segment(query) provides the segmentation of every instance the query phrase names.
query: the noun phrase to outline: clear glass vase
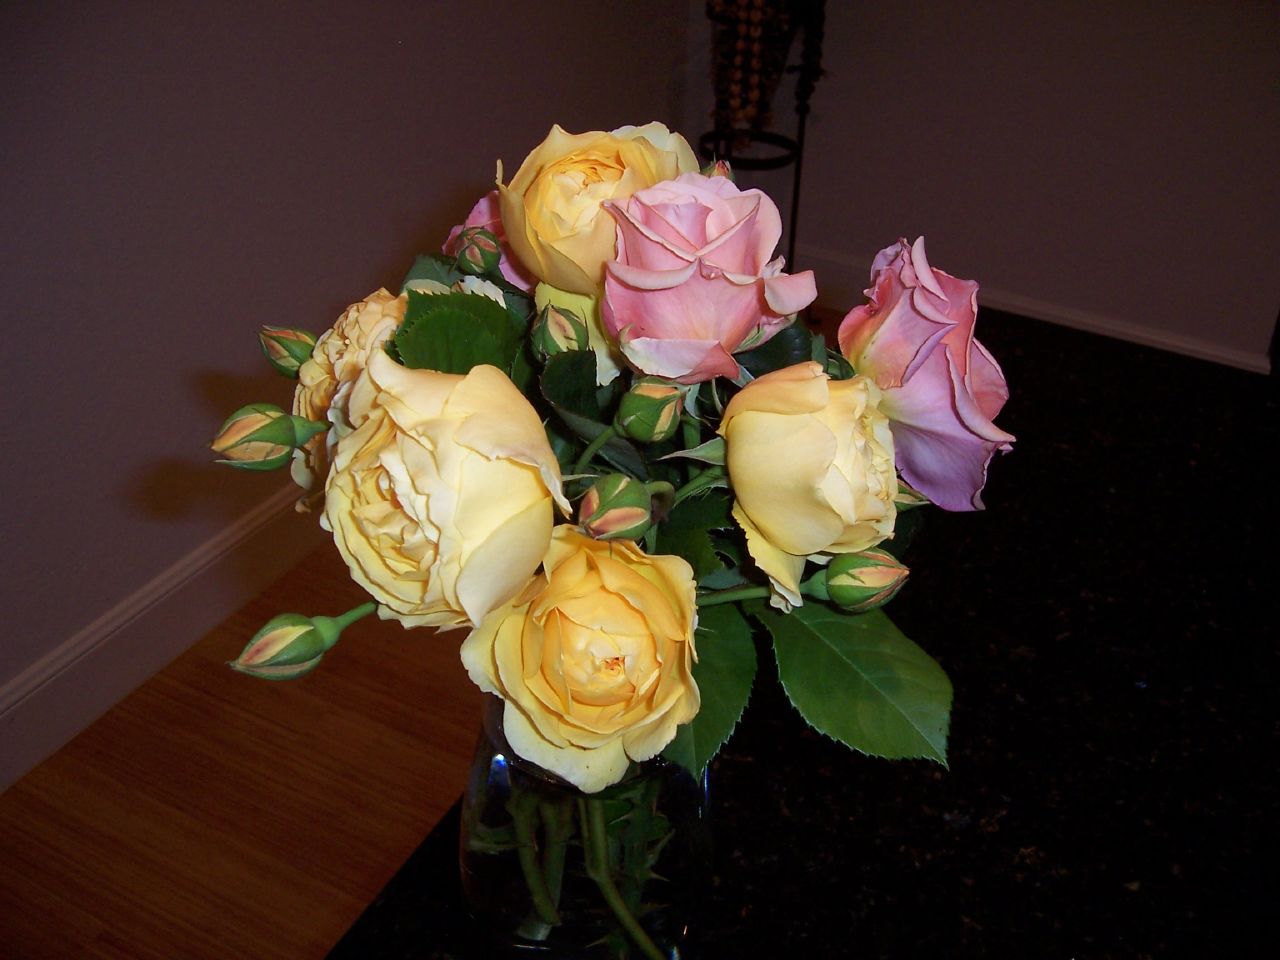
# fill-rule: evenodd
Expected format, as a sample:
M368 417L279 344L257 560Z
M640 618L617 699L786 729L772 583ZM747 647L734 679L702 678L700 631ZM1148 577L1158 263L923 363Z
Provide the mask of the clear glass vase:
M502 733L502 701L489 696L462 812L460 863L464 896L482 934L508 955L538 954L558 958L643 958L673 960L681 955L698 899L707 889L711 872L706 778L695 779L686 769L660 758L631 766L622 781L596 794L586 794L547 771L513 754Z

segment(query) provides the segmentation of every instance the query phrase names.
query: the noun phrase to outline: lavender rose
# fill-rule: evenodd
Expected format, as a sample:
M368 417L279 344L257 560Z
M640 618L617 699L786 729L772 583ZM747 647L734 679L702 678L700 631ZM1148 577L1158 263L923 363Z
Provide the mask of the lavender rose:
M880 408L891 420L898 466L905 480L939 506L956 511L982 509L981 493L994 451L1008 452L1015 438L992 422L1008 398L1007 385L998 363L974 337L978 284L929 267L922 236L910 245L904 239L880 252L873 263L868 304L853 309L842 321L838 334L840 349L858 373L872 377L883 392Z

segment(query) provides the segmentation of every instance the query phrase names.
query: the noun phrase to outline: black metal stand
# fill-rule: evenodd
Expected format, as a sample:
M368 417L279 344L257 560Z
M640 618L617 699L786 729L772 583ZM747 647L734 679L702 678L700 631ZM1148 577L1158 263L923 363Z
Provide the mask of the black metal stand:
M776 132L740 127L719 128L702 134L698 141L699 151L705 163L722 159L738 170L774 170L794 165L786 261L788 268L794 272L796 244L806 122L816 81L821 75L821 50L824 22L824 0L808 0L796 4L793 14L799 18L796 27L803 37L800 63L786 67L785 73L798 73L795 93L796 133L794 138ZM772 146L777 151L761 156L744 156L737 152L744 144Z

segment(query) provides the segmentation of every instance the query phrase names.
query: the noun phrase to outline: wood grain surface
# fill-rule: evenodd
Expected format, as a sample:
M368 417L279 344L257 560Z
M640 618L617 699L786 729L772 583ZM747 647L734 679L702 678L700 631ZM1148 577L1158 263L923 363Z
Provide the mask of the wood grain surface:
M297 682L269 682L242 676L224 667L262 623L278 612L339 613L364 600L331 547L324 547L234 615L0 797L0 956L7 958L283 958L323 957L460 794L477 734L481 698L457 659L462 632L441 635L368 618L349 629L319 668Z

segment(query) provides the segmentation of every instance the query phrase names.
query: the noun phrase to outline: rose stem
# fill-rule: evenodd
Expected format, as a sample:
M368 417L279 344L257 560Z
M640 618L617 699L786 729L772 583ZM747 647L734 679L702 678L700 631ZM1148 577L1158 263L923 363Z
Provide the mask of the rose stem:
M542 870L546 880L550 900L553 906L558 906L561 890L568 842L573 832L573 810L567 797L554 802L543 800L539 802L539 811L541 815L546 842L543 854Z
M597 885L618 921L633 941L650 960L669 960L653 942L630 911L613 881L608 862L608 842L603 801L596 797L578 800L580 817L587 851L587 873Z
M573 473L578 474L582 473L598 451L617 436L616 429L611 425L606 427L588 445L576 462L573 469Z
M531 793L516 790L509 801L508 809L512 816L517 840L517 852L522 872L535 910L540 918L549 925L557 925L560 921L559 914L551 899L547 886L547 881L538 864L533 819L537 814L537 797Z
M346 613L334 618L335 622L343 629L374 612L377 606L376 602L371 601L350 610Z
M699 607L704 607L748 599L767 598L770 594L769 587L759 586L748 586L710 592L700 595L697 601Z
M692 416L687 415L683 418L682 427L683 440L685 447L691 449L697 447L701 442L701 424Z

